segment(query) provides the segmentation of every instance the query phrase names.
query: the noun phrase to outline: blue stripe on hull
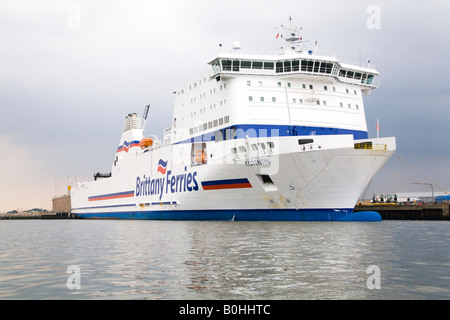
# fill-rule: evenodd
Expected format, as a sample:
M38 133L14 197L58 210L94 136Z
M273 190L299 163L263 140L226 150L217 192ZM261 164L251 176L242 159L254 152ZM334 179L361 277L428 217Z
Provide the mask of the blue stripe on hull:
M152 220L214 220L219 221L223 220L248 221L381 221L381 216L376 212L363 212L353 213L353 209L342 209L338 210L328 209L304 209L300 210L290 209L268 209L264 210L172 210L131 212L127 211L119 212L73 213L82 218L121 219Z

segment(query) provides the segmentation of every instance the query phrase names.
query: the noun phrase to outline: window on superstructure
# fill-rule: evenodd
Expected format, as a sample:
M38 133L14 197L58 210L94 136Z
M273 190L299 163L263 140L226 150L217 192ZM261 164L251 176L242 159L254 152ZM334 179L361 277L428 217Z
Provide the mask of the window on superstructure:
M223 118L219 118L219 125L223 125Z
M354 94L357 95L357 91L355 90L354 89Z
M281 86L281 82L277 82L277 84L280 88Z
M340 103L340 107L343 107L343 103L341 101Z
M358 80L361 80L362 74L357 72L356 74L355 72L355 77L354 78Z
M283 63L281 62L277 62L276 65L276 73L284 72L283 71Z
M351 108L351 104L349 102L348 107L349 108Z
M272 97L272 102L276 102L276 97Z
M309 85L309 89L313 90L311 89L313 89L313 85Z
M215 128L216 127L218 126L218 120L214 120L213 123Z
M263 85L263 82L262 81L258 81L258 85L261 86Z
M203 126L203 130L207 130L207 123L204 123Z
M251 86L251 81L247 81L247 86Z
M227 60L221 60L222 68L223 71L231 71L231 65L232 65L231 61Z
M362 84L366 83L367 75L368 74L363 74L362 77L361 83L364 83Z
M354 76L354 72L352 71L347 71L347 78L353 78Z
M284 72L291 72L291 61L285 61L283 64L284 68Z
M274 68L274 63L272 62L264 62L264 69L267 70L273 70Z
M230 140L235 139L236 135L236 127L232 126L234 127L231 127L225 130L225 140Z
M251 61L241 61L241 68L246 69L250 69L251 67Z
M314 67L313 72L318 73L319 71L320 63L319 61L315 61L314 63Z
M322 63L323 70L322 68L321 71L322 72L327 74L331 74L333 67L333 63L324 63L326 62Z
M327 86L324 86L324 90L327 91L328 90Z
M251 96L248 97L250 102L253 101L253 97Z
M254 61L252 65L252 68L255 69L262 69L263 67L263 62L260 62Z
M223 134L221 130L217 130L219 131L214 132L215 142L218 142L223 140Z
M291 83L287 83L287 85L290 89L291 87Z
M302 60L301 63L301 71L307 71L308 62L306 60Z
M346 77L346 73L347 71L343 69L340 69L339 72L339 76L344 77Z
M225 124L229 123L229 116L225 116L224 118L224 122Z
M264 97L260 97L260 101L263 102L264 102Z
M236 60L232 62L232 65L233 71L238 72L239 70L239 64L240 62Z
M306 84L302 84L302 88L305 89L306 89Z
M299 99L299 103L302 104L303 104L303 99Z
M293 102L295 105L296 102L296 98L293 98Z
M298 60L294 60L293 62L292 60L292 71L299 71L299 67L300 63Z
M323 105L326 105L327 104L326 101L323 101Z
M209 121L208 124L208 129L211 129L212 127L212 121Z

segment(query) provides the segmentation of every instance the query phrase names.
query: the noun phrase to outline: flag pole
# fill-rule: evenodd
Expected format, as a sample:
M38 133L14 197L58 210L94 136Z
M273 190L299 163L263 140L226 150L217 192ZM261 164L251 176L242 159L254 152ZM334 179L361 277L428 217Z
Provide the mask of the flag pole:
M377 119L377 139L379 139L379 130L380 132L379 123L379 119Z
M379 119L377 119L377 143L376 141L377 145L377 149L379 146L379 133L380 129L379 124Z

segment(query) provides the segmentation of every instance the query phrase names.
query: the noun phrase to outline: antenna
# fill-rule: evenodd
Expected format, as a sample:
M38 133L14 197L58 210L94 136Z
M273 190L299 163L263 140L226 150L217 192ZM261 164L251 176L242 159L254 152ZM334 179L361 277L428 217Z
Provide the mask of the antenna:
M288 44L287 43L288 48L294 51L298 51L300 52L302 51L300 45L302 43L306 42L308 41L303 41L302 37L298 35L302 29L303 28L293 27L292 24L292 19L289 15L289 27L282 25L280 27L283 31L285 34L285 36L281 35L281 39L282 37ZM280 34L278 34L277 39L278 37ZM278 29L278 27L275 28Z

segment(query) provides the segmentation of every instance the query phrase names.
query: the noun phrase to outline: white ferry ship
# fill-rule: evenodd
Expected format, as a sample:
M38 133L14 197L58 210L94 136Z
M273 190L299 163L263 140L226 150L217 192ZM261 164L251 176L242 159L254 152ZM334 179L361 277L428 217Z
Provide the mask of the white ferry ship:
M380 215L375 212L353 213L353 209L359 197L372 178L395 151L395 137L368 139L363 97L379 86L379 82L374 78L379 74L370 63L363 65L340 61L333 55L322 55L312 50L304 50L298 28L283 27L286 48L281 52L271 55L241 54L237 42L231 52L219 54L209 61L210 70L175 90L175 102L171 126L164 130L162 141L155 136L144 137L144 127L149 109L147 105L142 117L134 113L126 116L123 131L110 174L94 174L94 181L74 183L71 187L72 214L86 218L201 220L380 221Z

